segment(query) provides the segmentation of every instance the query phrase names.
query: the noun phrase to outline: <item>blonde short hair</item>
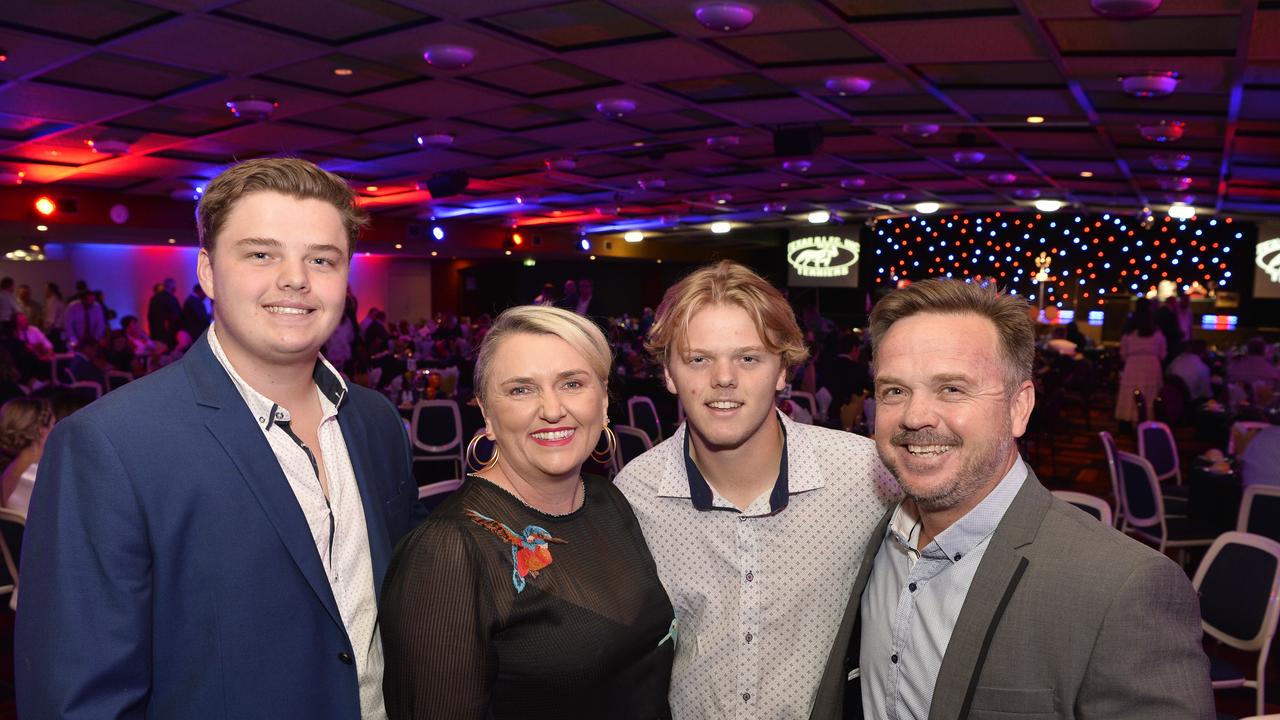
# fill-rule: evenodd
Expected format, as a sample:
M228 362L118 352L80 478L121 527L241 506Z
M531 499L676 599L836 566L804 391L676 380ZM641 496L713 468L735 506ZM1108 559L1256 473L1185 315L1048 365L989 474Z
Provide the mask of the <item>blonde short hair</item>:
M1006 367L1005 388L1011 395L1023 381L1031 380L1035 351L1035 329L1028 313L1029 304L1024 300L995 288L946 278L933 278L913 283L889 293L876 304L870 316L870 329L872 340L872 369L874 373L880 342L895 322L920 314L973 314L988 320L994 325L998 339L1000 353Z
M249 160L229 166L207 184L196 209L197 234L202 248L212 254L217 237L238 201L245 196L257 192L273 192L297 199L316 199L329 203L339 211L348 240L348 258L353 254L360 231L368 224L368 214L357 204L355 192L342 178L308 161L296 158L279 157Z
M490 366L501 343L513 334L526 333L538 335L552 335L563 340L583 356L606 389L612 366L612 351L603 333L595 323L573 312L550 306L522 305L507 309L496 318L482 341L478 352L473 378L475 394L482 402L487 392Z
M751 318L768 352L779 354L783 367L793 368L805 362L809 354L793 310L785 297L774 287L746 266L726 259L717 263L700 268L668 289L657 311L644 347L665 366L671 358L672 349L684 343L689 321L698 310L710 305L734 305L744 309Z
M42 428L51 423L54 418L50 402L42 398L19 397L10 400L0 407L0 450L11 455L15 455L36 441Z

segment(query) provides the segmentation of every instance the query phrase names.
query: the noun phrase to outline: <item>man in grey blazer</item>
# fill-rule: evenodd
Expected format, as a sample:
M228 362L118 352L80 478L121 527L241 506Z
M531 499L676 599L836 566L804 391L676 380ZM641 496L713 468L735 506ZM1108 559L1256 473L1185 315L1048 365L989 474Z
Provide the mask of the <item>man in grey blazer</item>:
M1015 439L1023 433L1035 402L1031 372L1035 334L1023 301L988 288L951 280L928 280L894 292L877 305L871 316L877 412L877 450L907 497L886 514L868 547L820 686L812 717L912 720L963 718L1094 718L1209 719L1215 716L1195 592L1183 571L1165 557L1051 496L1018 456Z

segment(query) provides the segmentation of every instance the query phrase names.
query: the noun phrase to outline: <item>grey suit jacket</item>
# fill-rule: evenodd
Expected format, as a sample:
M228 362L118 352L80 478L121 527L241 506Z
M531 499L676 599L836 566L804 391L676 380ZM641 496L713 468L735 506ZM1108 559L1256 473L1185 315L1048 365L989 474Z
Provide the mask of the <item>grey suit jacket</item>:
M996 529L976 573L952 634L935 686L929 718L935 720L966 718L1113 718L1163 720L1212 720L1215 716L1207 659L1203 651L1198 599L1184 571L1167 558L1052 496L1031 473ZM892 511L888 512L869 544L821 683L811 717L816 720L863 717L856 685L848 696L852 707L844 707L847 673L858 664L856 638L860 599ZM891 618L865 618L860 621L891 622Z

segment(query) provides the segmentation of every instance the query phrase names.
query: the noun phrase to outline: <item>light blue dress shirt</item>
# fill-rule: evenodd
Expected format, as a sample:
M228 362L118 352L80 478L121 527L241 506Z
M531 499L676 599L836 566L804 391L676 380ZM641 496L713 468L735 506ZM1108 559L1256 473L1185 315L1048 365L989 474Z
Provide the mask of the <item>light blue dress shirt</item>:
M910 503L900 503L892 517L874 561L874 566L861 602L861 649L859 653L864 717L894 720L927 720L934 687L954 626L991 536L1029 474L1020 457L993 490L968 513L933 539L922 551L917 548L921 527Z

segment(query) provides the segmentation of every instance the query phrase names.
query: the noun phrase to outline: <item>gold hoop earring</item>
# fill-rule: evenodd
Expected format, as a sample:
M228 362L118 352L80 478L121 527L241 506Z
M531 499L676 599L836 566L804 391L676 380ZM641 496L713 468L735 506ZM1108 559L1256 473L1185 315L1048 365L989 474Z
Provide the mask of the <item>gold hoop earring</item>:
M499 450L495 440L493 450L489 459L483 462L479 461L476 451L480 440L485 437L485 433L481 431L475 434L469 443L466 452L467 465L475 472L479 472L487 470L493 466L497 461L499 456Z
M607 424L602 428L606 438L606 449L602 454L593 448L591 455L592 459L599 463L608 465L612 461L616 451L617 445L617 439L615 434L609 426Z

